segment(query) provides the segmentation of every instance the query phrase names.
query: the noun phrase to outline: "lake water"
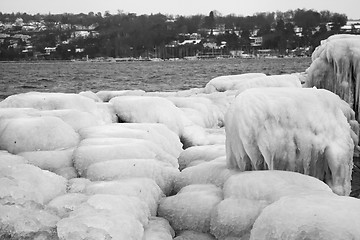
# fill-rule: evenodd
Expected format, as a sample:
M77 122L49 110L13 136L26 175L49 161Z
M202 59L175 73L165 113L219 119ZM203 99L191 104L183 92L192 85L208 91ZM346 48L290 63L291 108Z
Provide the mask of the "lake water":
M274 59L266 58L260 59L219 59L188 61L132 62L70 62L64 61L60 62L56 61L32 62L0 62L0 99L3 99L12 94L34 91L49 92L61 92L76 93L89 90L96 92L102 90L124 90L141 89L147 91L173 91L182 90L199 87L204 87L208 81L215 77L223 75L239 74L253 72L261 72L269 75L302 72L311 64L311 58L278 58Z

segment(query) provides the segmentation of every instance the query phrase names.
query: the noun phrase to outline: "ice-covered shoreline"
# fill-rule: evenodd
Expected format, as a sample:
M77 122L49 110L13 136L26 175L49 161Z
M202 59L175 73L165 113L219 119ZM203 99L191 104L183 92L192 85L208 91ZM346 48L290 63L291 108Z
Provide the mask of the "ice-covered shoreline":
M0 227L0 238L11 239L177 239L293 239L299 237L322 239L359 239L360 200L349 197L353 152L358 144L359 127L353 110L335 94L323 89L303 88L302 83L308 79L304 74L289 74L270 76L258 73L213 78L205 87L173 92L148 92L137 90L82 92L78 94L28 92L11 96L0 102Z

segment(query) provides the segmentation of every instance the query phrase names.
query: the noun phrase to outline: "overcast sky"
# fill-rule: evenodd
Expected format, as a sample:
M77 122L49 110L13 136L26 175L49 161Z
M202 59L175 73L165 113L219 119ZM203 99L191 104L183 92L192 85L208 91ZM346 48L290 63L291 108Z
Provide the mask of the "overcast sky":
M24 12L32 14L39 13L87 13L91 11L104 13L107 9L111 13L115 13L119 10L126 12L136 13L137 15L146 14L157 13L179 15L189 15L202 14L207 15L211 10L216 10L223 15L233 14L245 16L252 15L258 12L266 12L294 10L298 8L313 9L317 11L328 10L332 12L343 13L347 15L349 19L360 19L360 0L205 0L140 0L49 0L0 0L0 11L4 13L19 12Z

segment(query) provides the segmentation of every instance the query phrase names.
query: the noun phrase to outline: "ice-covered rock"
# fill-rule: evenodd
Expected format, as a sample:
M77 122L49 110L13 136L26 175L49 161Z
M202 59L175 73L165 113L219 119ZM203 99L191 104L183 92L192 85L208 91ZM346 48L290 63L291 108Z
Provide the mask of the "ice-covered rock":
M224 198L243 198L255 201L264 201L270 204L285 196L293 195L299 193L314 194L319 192L322 194L327 194L332 197L334 194L329 187L323 182L313 177L298 173L287 171L267 170L265 171L247 171L236 174L230 177L225 183L223 188Z
M59 168L55 170L54 169L54 173L63 177L67 179L71 179L76 178L78 177L78 173L76 169L75 168L71 166L72 167L67 167Z
M190 147L186 149L182 152L181 153L178 160L180 170L181 170L187 167L191 164L191 162L202 160L203 161L210 161L222 156L226 156L225 145L219 144L215 144L217 145L210 145L196 146Z
M182 145L177 135L162 124L146 123L118 123L114 124L110 124L102 126L91 127L80 130L80 134L83 139L88 138L128 138L143 139L148 140L155 143L161 147L165 151L177 158L182 150Z
M301 88L301 82L298 74L284 74L280 75L275 75L259 77L251 79L247 78L243 79L235 84L233 87L233 89L238 91L237 95L238 94L248 89L255 88L275 87L296 88Z
M30 164L17 164L12 166L5 166L0 168L0 203L3 204L35 205L41 205L45 204L57 196L64 194L66 191L66 186L67 182L66 179L51 172L43 170Z
M253 88L245 91L238 96L226 115L226 149L228 166L232 168L238 168L243 171L253 169L257 170L272 169L295 171L316 177L330 185L333 191L341 195L349 195L351 187L350 183L353 161L354 142L352 138L354 134L343 112L343 101L336 95L327 90L292 88Z
M129 141L126 143L117 144L101 145L84 145L80 144L80 145L74 152L73 156L75 168L76 168L81 176L86 176L86 173L90 165L107 161L114 160L141 159L157 159L159 161L167 163L172 166L169 162L171 158L167 159L160 155L157 155L155 151L153 151L149 145L142 144L138 142L133 142ZM172 164L177 165L173 159Z
M75 131L77 131L82 128L87 127L95 126L103 124L105 124L105 122L95 117L94 115L87 112L77 110L73 109L61 109L59 110L49 110L41 111L39 112L41 116L50 116L57 117L61 119L66 123L70 125Z
M167 196L172 191L174 182L176 177L179 173L179 170L168 164L159 161L154 159L127 159L125 160L115 160L105 161L93 164L89 166L86 173L86 177L92 181L114 180L127 178L138 177L143 177L153 179Z
M12 154L6 151L0 151L0 168L8 166L12 166L18 164L25 164L29 162L23 157L18 155L16 155Z
M174 186L174 191L177 192L184 187L188 185L197 184L213 184L218 187L222 188L227 179L234 174L238 172L238 170L228 169L226 163L226 159L220 158L215 160L208 162L197 164L199 165L189 167L181 171L177 177Z
M90 146L111 145L121 145L134 144L136 148L136 146L140 146L139 149L143 147L155 153L155 158L163 162L164 162L168 163L177 168L179 166L177 158L165 151L157 144L151 141L143 139L132 138L88 138L81 141L80 146Z
M169 129L173 131L180 136L184 135L183 134L185 124L186 125L190 125L191 121L185 117L182 111L178 108L170 101L164 98L158 97L130 96L126 96L122 97L118 97L110 99L110 103L114 105L114 108L117 115L122 122L139 123L162 123L166 125Z
M97 97L98 97L104 102L109 102L112 98L122 96L141 96L145 94L145 91L141 90L129 90L111 91L103 90L96 93Z
M167 220L163 218L155 217L150 217L150 221L149 221L148 225L145 226L144 236L143 240L172 240L175 234L174 231Z
M312 64L306 71L307 75L306 84L307 87L315 87L327 89L337 94L348 103L354 110L356 114L356 119L359 120L359 103L360 97L359 93L360 71L360 36L354 35L343 35L341 34L332 36L322 42L315 50L312 55Z
M199 232L190 230L186 230L178 233L174 240L216 240L216 238L210 234L208 233Z
M24 157L28 162L29 163L38 167L44 170L48 170L54 172L59 169L69 167L73 167L72 155L75 148L71 148L69 149L49 151L40 151L22 152L17 155Z
M234 75L220 76L212 79L206 84L205 89L205 93L219 92L223 92L229 90L234 90L234 86L241 81L245 79L252 79L266 76L265 74L261 73L248 73L244 74Z
M143 226L148 224L150 215L149 209L146 204L137 198L120 195L107 195L97 194L90 197L71 212L67 218L64 218L57 223L57 231L60 239L122 239L141 240L143 236L144 232Z
M186 115L190 120L196 124L205 128L210 128L221 127L223 123L224 114L209 98L201 97L169 97L167 99L174 103L176 107L182 109Z
M4 205L0 204L0 239L57 239L56 232L56 225L60 218L54 214L47 211L35 208L25 207L17 205Z
M219 239L249 239L251 229L254 223L263 210L263 209L284 197L291 196L297 196L298 194L307 195L321 195L329 197L336 196L326 184L316 178L294 172L284 171L275 171L267 170L265 171L248 171L235 174L229 177L223 187L224 200L217 205L212 213L211 218L210 232ZM261 239L269 239L267 238L258 238Z
M266 202L249 200L250 199L238 198L227 198L220 202L215 208L211 216L210 233L214 235L218 239L245 239L246 236L249 236L251 230L254 222L267 204Z
M105 213L99 213L92 210L85 214L78 214L74 211L70 217L61 219L57 224L57 232L60 240L82 240L87 239L91 240L102 239L118 239L139 240L143 239L144 230L143 226L135 217L124 214L124 215Z
M69 193L84 193L87 186L88 186L92 183L89 179L78 177L80 178L75 178L68 180L67 191Z
M159 187L155 182L155 181L149 178L127 178L129 179L124 179L112 181L101 181L97 182L83 181L73 181L71 180L74 185L72 185L72 191L81 189L80 185L84 186L82 190L80 191L89 195L98 194L102 194L123 195L127 196L136 197L143 201L149 206L150 212L152 216L156 216L157 212L158 205L160 200L164 195L162 191Z
M91 91L81 91L83 92L79 92L79 95L90 98L91 99L95 101L96 102L102 102L102 99L99 98L96 93L95 93Z
M70 148L76 146L79 141L79 136L70 125L67 124L57 117L26 117L20 118L8 118L0 120L0 149L8 151L15 154L28 151L51 150Z
M265 208L255 222L251 234L250 240L261 239L303 239L334 240L360 239L360 221L359 217L360 207L360 200L355 198L338 196L334 195L330 197L327 195L300 195L285 197Z
M81 193L66 193L68 194L61 195L53 199L47 204L46 209L51 212L53 212L58 216L61 218L69 217L69 213L73 211L83 203L87 201L89 197L89 196L86 195Z
M158 211L158 215L168 220L175 231L190 230L207 233L210 229L210 216L213 209L222 199L222 193L221 189L213 185L190 185L185 187L179 192L176 195L165 198L161 200Z

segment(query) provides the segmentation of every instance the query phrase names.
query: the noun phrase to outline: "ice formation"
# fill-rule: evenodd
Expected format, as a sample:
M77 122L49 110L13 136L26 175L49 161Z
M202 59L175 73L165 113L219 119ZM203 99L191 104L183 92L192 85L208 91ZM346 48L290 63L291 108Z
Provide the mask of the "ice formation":
M152 216L156 216L157 212L158 205L161 199L164 195L162 191L159 187L155 182L155 181L149 178L136 178L135 177L131 178L111 181L86 182L82 182L85 186L81 189L80 189L74 185L72 187L72 192L82 192L89 195L100 194L124 195L127 196L136 197L143 201L149 206L150 212ZM77 181L76 186L79 186L79 182Z
M241 81L245 79L252 79L266 76L265 74L261 73L246 73L244 74L234 75L220 76L210 80L206 85L204 91L205 89L205 93L219 92L223 92L229 90L234 90L234 86Z
M185 187L179 192L176 195L165 198L161 200L158 211L158 215L168 220L175 231L190 230L207 233L210 229L210 217L212 210L222 199L222 192L220 188L210 184L208 185L190 185Z
M185 230L187 231L182 231L178 233L174 240L216 240L215 237L208 233L204 233L190 230Z
M54 172L60 169L69 167L73 167L72 155L74 150L74 148L69 148L69 149L49 151L40 151L22 152L17 155L24 157L28 162L29 163L38 167L44 170L48 170Z
M57 196L64 194L66 191L66 179L48 171L42 170L39 168L29 164L18 164L11 166L5 166L0 168L0 204L15 204L27 206L31 205L44 205Z
M54 150L75 147L79 141L79 135L67 124L57 117L26 117L20 118L8 118L0 120L0 149L10 151L8 152L17 154L21 152L45 150Z
M180 108L191 121L196 124L202 127L207 128L212 128L221 127L223 124L224 114L210 99L203 97L168 97L167 99L174 103L176 107Z
M252 79L245 78L234 85L236 86L232 87L239 92L236 93L238 94L248 89L254 88L273 87L278 87L301 88L301 81L298 74L284 74L280 75L275 75L259 77Z
M162 124L146 123L114 123L116 124L111 124L100 126L91 127L82 129L79 132L83 139L90 138L126 138L141 139L148 140L161 147L165 151L177 158L182 150L182 145L180 141L178 136L173 132L169 130L166 126Z
M87 112L77 110L73 109L63 109L59 110L51 110L39 111L40 116L52 116L57 117L61 119L66 123L70 125L75 131L77 131L82 128L94 126L104 124L104 121L101 120L95 117L94 115Z
M125 160L115 160L105 161L97 163L90 165L86 173L86 177L92 181L112 180L116 180L129 178L134 177L143 177L153 179L167 196L172 190L174 182L176 177L179 173L179 170L168 164L159 161L154 159L127 159Z
M327 90L292 88L253 88L245 91L238 95L234 103L230 108L226 116L226 145L227 163L230 168L238 168L242 171L247 170L253 170L273 169L294 171L313 176L325 181L339 195L349 195L351 188L351 177L353 161L354 142L352 138L354 134L343 112L344 102L336 95Z
M248 171L235 174L229 177L223 187L224 200L219 203L213 210L211 218L210 232L219 239L248 239L251 230L254 223L263 210L263 209L286 196L295 196L300 193L304 195L312 195L319 194L330 197L336 196L326 184L315 178L295 172L285 171L275 171L269 170L267 171ZM267 238L258 238L261 239L269 239Z
M151 217L149 223L145 227L144 236L144 240L172 240L175 234L174 231L167 220L163 218L155 217Z
M124 96L110 99L110 103L113 104L115 111L119 118L121 122L128 122L139 123L143 122L152 123L162 123L166 125L169 129L173 131L180 136L183 134L185 116L180 109L175 106L172 102L164 98L158 97L130 96Z
M350 105L354 110L356 115L356 119L359 120L359 103L360 97L359 92L360 84L359 86L360 78L360 36L354 35L334 35L323 41L321 43L315 50L312 55L312 64L306 71L308 75L306 82L306 87L315 87L327 89L339 95L343 99L350 104Z
M50 212L36 208L26 207L21 206L17 205L0 205L0 239L56 239L56 225L60 218L54 214L51 214Z
M265 208L255 222L251 234L250 240L265 239L304 239L333 240L360 239L360 221L359 217L360 207L359 200L351 197L320 195L303 195L299 194L298 196L291 196L282 198L273 204Z
M189 166L192 162L197 161L210 161L222 156L225 156L225 145L221 144L217 144L215 145L210 145L196 146L190 147L184 150L180 155L178 159L179 165L181 170Z
M226 160L223 158L219 158L212 161L199 164L195 166L188 167L180 172L177 177L174 186L174 192L178 192L184 187L188 185L197 184L213 184L218 187L222 188L227 179L231 176L237 173L238 171L232 169L228 169L226 165Z
M48 110L69 109L73 109L81 111L90 113L99 119L104 120L100 110L99 112L97 105L95 101L87 97L82 96L78 94L62 93L51 93L31 92L27 92L29 93L18 94L7 97L6 99L0 102L0 108L34 108L40 110Z

